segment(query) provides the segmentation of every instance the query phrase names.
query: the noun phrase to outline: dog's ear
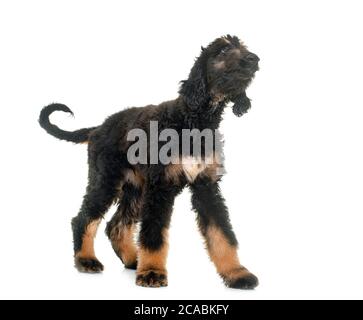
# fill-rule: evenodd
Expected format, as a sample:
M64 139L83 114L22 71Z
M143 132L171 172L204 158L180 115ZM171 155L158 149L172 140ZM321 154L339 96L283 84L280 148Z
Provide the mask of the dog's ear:
M236 116L240 117L244 114L250 109L251 105L250 99L244 94L238 96L233 100L234 104L232 108L233 108L233 112Z
M190 72L188 79L183 81L179 92L184 98L187 104L191 107L199 107L204 104L208 101L207 84L205 71L203 65L205 65L201 62L202 58L198 58Z

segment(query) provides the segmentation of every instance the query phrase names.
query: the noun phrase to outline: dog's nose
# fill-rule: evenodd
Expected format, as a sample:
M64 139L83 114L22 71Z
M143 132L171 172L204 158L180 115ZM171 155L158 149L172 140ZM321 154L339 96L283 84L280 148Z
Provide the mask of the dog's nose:
M248 53L245 58L245 60L249 62L250 63L255 64L260 60L258 56L256 54L252 53Z

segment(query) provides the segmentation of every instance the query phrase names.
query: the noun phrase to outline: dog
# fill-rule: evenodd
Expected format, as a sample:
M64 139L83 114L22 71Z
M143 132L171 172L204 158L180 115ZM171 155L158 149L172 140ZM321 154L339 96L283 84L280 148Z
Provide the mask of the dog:
M201 51L187 79L181 82L178 97L174 100L138 108L133 107L110 116L100 126L82 129L71 132L62 130L49 121L49 115L55 111L62 111L74 115L66 105L55 103L44 107L40 114L39 123L48 133L59 139L77 143L88 143L88 153L89 173L87 190L78 215L72 219L75 267L81 272L96 273L103 271L103 265L96 257L94 249L94 240L99 223L110 206L115 202L118 206L115 214L107 224L106 233L115 252L126 268L136 269L136 285L148 287L159 287L168 285L166 265L168 246L168 229L175 197L188 185L192 195L192 206L197 215L197 223L204 238L209 256L227 287L243 289L254 289L258 284L258 278L240 264L237 252L237 240L231 225L227 208L219 187L219 182L222 175L217 173L218 166L216 160L219 155L213 154L213 161L206 162L212 156L205 151L200 158L203 162L196 165L181 163L130 163L127 156L131 143L127 138L129 131L138 128L150 135L150 121L157 121L159 130L170 128L181 135L183 129L218 130L224 110L229 102L233 103L233 113L240 117L252 106L245 92L259 67L259 57L250 51L236 36L227 35L216 39ZM137 246L134 240L137 224L140 224ZM178 154L182 160L185 155L181 150ZM158 142L158 151L162 148L163 143Z

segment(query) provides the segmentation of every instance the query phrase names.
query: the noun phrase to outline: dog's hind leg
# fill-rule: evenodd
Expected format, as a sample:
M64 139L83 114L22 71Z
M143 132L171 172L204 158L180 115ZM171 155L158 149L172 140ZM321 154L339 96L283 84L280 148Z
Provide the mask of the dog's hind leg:
M98 226L103 216L116 197L119 192L119 188L121 176L121 171L118 165L105 161L101 161L103 154L97 156L97 167L92 158L89 161L90 168L89 175L89 182L86 195L85 194L81 208L77 216L72 219L72 226L74 243L75 265L78 270L82 272L96 273L103 271L103 266L96 257L94 249L94 240Z
M219 189L218 182L207 176L203 176L197 178L191 186L192 196L192 204L194 209L197 213L199 227L205 239L209 255L215 265L218 272L228 287L243 289L252 289L258 285L258 279L244 267L240 264L237 252L237 241L230 222L227 208Z
M111 242L113 248L116 254L127 268L136 269L137 265L137 248L134 239L136 228L136 224L139 218L141 205L142 201L143 187L144 182L142 177L139 173L129 170L126 174L124 183L122 187L122 192L120 196L119 204L116 212L112 218L107 224L106 233Z

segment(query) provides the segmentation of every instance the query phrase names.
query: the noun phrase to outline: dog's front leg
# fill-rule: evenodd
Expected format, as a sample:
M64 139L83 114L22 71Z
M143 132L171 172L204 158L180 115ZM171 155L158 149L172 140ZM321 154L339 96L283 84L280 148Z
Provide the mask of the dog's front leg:
M202 234L205 239L209 255L216 267L217 271L223 279L227 287L243 289L252 289L258 285L258 279L244 267L240 264L237 252L237 241L230 222L226 205L224 199L221 194L219 189L218 182L206 176L197 178L191 186L192 196L192 204L194 209L198 215L198 224Z
M139 245L136 284L145 287L154 287L167 286L167 277L166 262L168 250L168 229L174 201L176 195L180 192L181 188L167 182L164 178L162 173L150 175L145 192L145 199L141 213L141 225L139 239Z

